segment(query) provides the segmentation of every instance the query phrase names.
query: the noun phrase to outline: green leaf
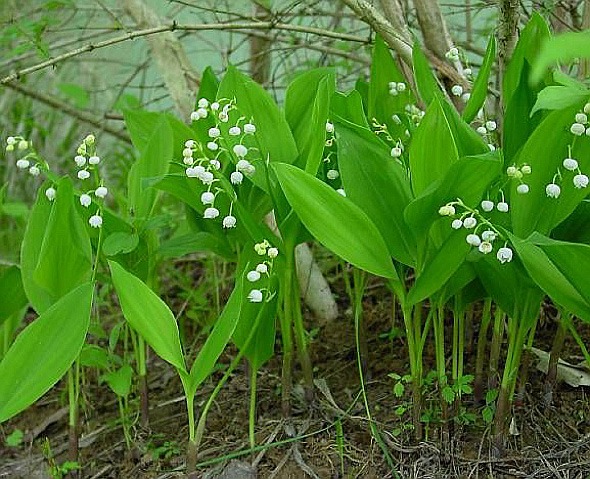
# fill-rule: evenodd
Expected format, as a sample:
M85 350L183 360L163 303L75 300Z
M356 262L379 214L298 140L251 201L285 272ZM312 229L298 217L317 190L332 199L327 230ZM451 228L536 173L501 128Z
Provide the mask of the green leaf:
M241 314L241 309L243 301L243 294L242 279L237 283L214 327L195 359L190 370L190 388L186 394L194 394L199 386L213 371L218 359L230 340L233 334Z
M177 258L191 253L200 252L211 252L221 257L231 261L235 261L235 255L227 241L222 241L219 235L215 235L205 232L199 232L195 233L189 233L174 237L162 243L158 252L164 259L173 258Z
M412 173L412 185L415 196L419 196L424 191L433 183L443 177L452 164L457 161L459 156L449 123L438 98L434 98L420 124L416 130L409 149L410 169Z
M157 198L158 191L150 188L143 188L142 179L165 175L168 172L169 164L173 157L173 132L167 119L164 116L156 125L152 131L148 141L141 153L141 155L132 166L128 175L128 205L134 216L141 219L146 219L151 213Z
M289 202L307 229L318 241L348 262L371 273L388 278L397 279L397 274L394 268L386 245L377 228L359 207L316 178L290 165L276 164L274 168L282 188Z
M441 393L443 397L443 398L448 404L452 404L454 402L455 398L455 393L450 385L446 385L443 389Z
M538 82L541 78L548 67L558 62L567 63L577 58L590 58L590 31L582 31L580 32L568 32L557 35L543 42L537 60L531 73L531 82Z
M397 382L394 386L393 391L395 396L399 398L403 396L405 390L405 386L401 382Z
M510 189L511 217L514 234L522 238L529 236L534 230L546 235L570 215L587 195L587 190L574 188L573 177L576 173L565 170L562 166L563 159L569 156L568 148L572 142L571 135L563 133L570 129L577 107L572 107L550 113L528 139L519 154L517 164L528 163L531 167L532 172L524 178L530 190L525 196L516 193L517 181L512 182ZM572 150L572 157L578 159L581 170L586 172L590 167L590 143L583 141L575 141ZM560 198L548 198L545 191L546 185L552 182L558 169L562 171L562 179L557 181L561 186Z
M74 196L71 180L65 177L56 184L57 196L52 203L43 195L48 182L40 188L36 202L31 213L21 248L21 270L24 289L32 305L39 314L61 297L90 278L92 262L92 252L87 229L74 206Z
M93 284L86 283L71 291L46 310L20 333L0 363L0 423L12 417L28 407L49 390L65 373L77 357L84 343L90 320L93 291Z
M414 285L410 290L407 297L408 304L414 304L432 295L440 289L447 281L459 268L472 247L465 240L465 233L462 231L452 230L446 240L433 256L426 261L423 271L417 272L417 277Z
M7 446L12 447L17 447L21 445L23 441L24 436L24 432L23 431L19 429L15 429L13 432L6 436L6 440L5 441Z
M364 112L361 96L359 92L354 90L347 94L344 94L340 92L336 92L333 96L331 102L331 106L332 114L357 125L363 126L369 128L368 122Z
M582 293L587 287L587 282L581 291L578 282L574 283L557 267L545 251L540 247L534 244L530 239L524 240L511 236L512 243L518 255L531 277L552 300L585 321L590 322L590 305ZM535 235L530 237L540 239ZM562 251L568 251L567 247ZM571 278L571 272L567 273Z
M201 98L205 98L210 101L212 101L216 98L219 85L219 81L216 76L211 67L207 66L203 71L200 81L199 88L195 105L196 110L196 102Z
M109 365L109 355L107 351L99 346L89 344L85 344L82 349L79 356L79 361L81 366L85 367L89 367L103 369L107 369Z
M464 157L452 164L442 179L434 183L417 198L406 207L404 214L406 220L413 229L417 237L423 237L430 227L440 216L438 212L439 208L451 201L456 201L458 197L468 206L477 207L485 192L501 172L502 168L502 161L498 152L490 152L481 155Z
M387 124L390 132L395 136L394 130L401 128L392 121L392 114L397 113L403 113L406 105L415 103L415 99L411 89L408 85L404 92L399 92L395 95L390 94L389 83L392 82L405 84L406 80L404 76L400 71L387 45L383 40L380 35L377 35L375 41L372 57L371 66L371 74L368 93L368 116L371 121L374 117L382 124Z
M415 42L413 47L412 54L413 66L417 89L423 101L426 105L430 105L432 101L436 98L441 91L439 85L435 76L434 77L432 66L421 49L419 43Z
M467 123L471 122L473 120L484 103L488 93L488 84L490 73L495 62L496 50L496 43L495 36L491 35L489 39L482 65L474 82L470 97L463 111L462 116Z
M306 72L296 77L294 81L288 86L285 101L285 115L300 153L301 160L298 164L311 174L315 174L321 161L326 137L325 124L328 117L330 99L335 91L335 82L333 68L318 68Z
M286 120L269 93L264 90L258 83L239 72L237 68L230 65L219 87L218 98L235 98L237 107L240 113L248 119L252 118L257 128L256 138L263 158L269 157L271 162L278 162L293 163L298 155L298 150Z
M125 270L117 262L109 261L112 279L119 299L124 316L131 326L137 331L162 359L168 362L181 372L186 372L176 319L168 307L151 289L135 276Z
M28 303L28 301L23 286L21 272L17 266L14 265L7 268L0 276L0 326L12 315L25 307Z
M115 394L121 397L126 397L130 394L133 370L129 364L124 364L122 367L115 371L107 373L101 377L108 385Z
M403 166L391 157L389 148L371 131L349 123L339 122L336 129L338 148L338 162L344 188L348 198L363 210L379 230L387 245L389 253L397 260L407 265L414 265L416 254L415 239L404 219L404 209L411 200L411 191L408 177Z
M551 35L547 24L543 17L537 12L533 12L529 21L523 30L521 31L519 39L504 74L502 87L505 104L509 105L512 96L520 83L528 84L528 72L523 72L523 68L526 63L533 65L539 53L541 46Z
M564 86L548 86L539 92L537 99L531 111L531 116L536 112L540 110L557 110L569 107L573 105L577 105L586 100L590 97L590 91L586 89L582 90L576 87Z
M102 247L103 253L107 256L114 256L120 254L127 254L134 250L139 244L139 237L136 233L120 232L116 232L109 235L105 240Z

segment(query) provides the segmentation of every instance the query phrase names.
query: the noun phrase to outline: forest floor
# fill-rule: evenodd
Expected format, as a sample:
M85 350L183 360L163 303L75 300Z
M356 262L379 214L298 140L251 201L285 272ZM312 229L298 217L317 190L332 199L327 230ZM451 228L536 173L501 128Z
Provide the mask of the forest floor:
M425 422L425 439L416 444L411 429L411 401L408 391L400 399L393 394L394 380L388 374L406 374L408 368L404 336L392 334L392 297L376 279L371 283L364 301L368 348L366 390L372 416L383 440L381 447L373 437L360 391L352 317L345 300L341 301L341 315L335 324L314 329L310 345L316 383L314 403L307 405L299 381L294 388L291 419L285 421L281 416L280 380L281 358L279 345L276 355L259 373L256 436L256 444L269 446L253 453L237 454L248 449L248 380L243 367L238 368L221 391L208 417L204 440L199 453L199 477L211 479L296 478L314 477L319 478L552 478L585 479L590 477L590 390L558 384L551 407L543 405L544 375L531 362L522 401L513 412L519 434L509 436L503 457L492 455L490 427L482 420L481 407L474 405L470 396L465 396L463 420L450 423L451 441L442 442L440 424ZM88 372L82 402L80 448L81 478L164 478L182 477L184 466L184 450L188 433L185 404L180 383L173 369L152 353L149 358L150 424L146 431L137 424L131 428L133 444L127 449L119 419L118 403L113 393ZM47 437L57 464L65 461L68 443L66 389L63 381L33 406L0 427L0 478L40 479L48 477L48 462L42 446ZM232 345L221 357L219 370L199 389L195 403L198 412L236 353ZM539 324L534 346L549 351L556 325L548 321ZM435 417L440 398L433 385L431 390L426 390L424 410ZM579 363L579 349L569 337L562 358ZM5 439L15 428L24 431L23 443L14 447L6 446ZM427 347L424 358L425 373L434 367L434 352ZM466 373L475 359L468 340ZM395 465L395 473L387 463L382 447L386 448ZM581 337L590 338L590 328L586 327ZM296 365L294 380L300 381L300 371ZM137 399L131 399L132 409L137 409Z

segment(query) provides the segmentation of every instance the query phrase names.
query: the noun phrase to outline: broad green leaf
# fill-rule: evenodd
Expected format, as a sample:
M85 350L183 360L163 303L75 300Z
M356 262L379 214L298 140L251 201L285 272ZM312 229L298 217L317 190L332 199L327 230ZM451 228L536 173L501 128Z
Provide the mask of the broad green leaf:
M577 58L590 58L590 32L586 30L579 32L568 32L557 35L549 39L543 43L536 62L531 73L531 81L536 82L540 80L545 71L549 66L558 62L567 63Z
M293 163L298 155L298 150L286 120L269 93L253 80L239 72L237 68L230 66L220 84L217 98L234 98L239 112L248 119L252 118L257 128L256 137L263 158L269 157L271 162L278 162Z
M80 353L89 326L93 292L93 284L86 283L69 292L46 310L20 333L0 363L0 423L12 417L28 407L49 390L65 373Z
M440 92L440 88L435 76L434 77L432 66L421 49L419 43L415 42L413 47L412 54L413 66L417 89L423 101L426 105L430 105L433 100L437 97Z
M409 85L406 86L405 90L394 95L390 94L389 82L402 83L406 84L406 80L404 76L400 71L387 45L379 35L377 35L373 50L371 65L371 75L368 93L368 117L371 121L374 117L382 124L387 124L390 132L395 136L397 135L396 129L401 127L392 122L392 114L397 113L403 113L406 105L415 103L415 98Z
M139 151L140 155L143 154L149 143L156 126L162 122L162 113L152 112L144 110L125 110L123 111L126 128L131 138L134 147Z
M19 311L26 306L28 302L23 286L21 272L17 266L13 265L6 269L0 276L0 325L12 315Z
M415 131L409 150L410 166L413 191L415 196L421 195L430 185L444 176L453 163L457 161L459 156L449 123L445 115L438 97L435 96L419 126Z
M518 255L531 277L539 286L553 301L587 322L590 321L590 305L580 293L579 289L568 280L568 279L552 261L542 248L534 244L529 240L523 240L511 235L511 241Z
M99 346L91 344L85 344L82 349L78 358L80 366L87 367L103 369L107 369L109 365L109 355L108 351L104 349Z
M471 92L470 97L464 110L463 111L462 116L466 122L470 122L473 120L484 103L488 93L488 83L491 71L496 59L496 43L495 36L491 35L488 43L482 65L479 71Z
M504 102L507 106L520 83L528 84L528 72L523 72L523 68L526 62L530 65L534 64L544 41L550 37L550 32L547 23L539 13L533 12L529 21L520 34L519 39L504 73L502 86Z
M414 286L409 290L407 298L408 304L414 304L425 299L440 290L449 279L459 268L472 247L465 240L465 232L453 230L443 244L434 255L425 262L424 269L416 273L417 277Z
M413 229L417 237L423 236L427 232L431 225L439 216L438 211L440 207L459 198L467 205L476 208L488 188L502 170L502 162L498 152L489 152L483 155L463 157L453 164L442 179L432 184L422 195L411 202L405 209L404 216L407 222Z
M342 118L354 124L370 128L364 111L361 96L359 92L354 90L347 94L344 94L340 92L336 92L332 97L331 104L332 115Z
M204 98L211 102L215 100L219 86L219 81L216 76L211 67L207 66L203 71L200 81L199 86L196 102L201 98ZM197 105L195 104L195 110Z
M447 101L439 94L437 93L441 108L447 120L459 157L484 154L490 151L489 146L484 142L482 137L459 115L455 107Z
M311 174L315 175L322 159L326 136L325 124L328 119L330 99L335 92L335 82L333 68L318 68L299 75L287 88L285 103L285 115L292 132L300 153L300 158L297 164Z
M307 229L321 243L336 254L354 265L371 273L388 278L397 278L387 247L377 228L360 208L318 179L290 165L277 163L274 168L287 199Z
M233 335L233 341L236 345L244 354L252 368L257 370L274 355L276 327L276 320L278 301L278 295L276 295L268 302L258 303L244 302L240 318ZM276 281L270 283L276 285L272 288L277 288Z
M163 116L153 130L147 143L140 156L132 166L128 175L128 206L134 217L144 220L149 217L156 201L158 192L150 188L143 188L142 182L145 178L149 178L163 175L168 172L169 164L173 157L173 134L168 120Z
M577 105L586 100L590 97L590 91L585 89L582 90L576 87L564 86L548 86L539 92L536 102L531 111L531 115L540 110L557 110L569 107L573 105Z
M551 236L555 239L586 244L590 244L590 200L584 199L568 217L553 230Z
M163 258L177 258L191 253L200 252L211 252L231 261L235 260L235 255L227 241L223 241L220 236L205 232L193 232L174 237L162 243L158 251Z
M77 212L74 205L75 199L71 180L65 176L56 186L57 193L56 198L52 203L50 215L46 220L46 225L37 261L32 277L35 282L48 293L52 303L56 301L74 288L90 280L92 269L92 251L87 227Z
M115 232L106 237L102 247L103 253L108 256L112 256L120 254L127 254L134 250L139 244L139 237L137 233L119 232Z
M135 276L124 269L117 263L109 260L111 274L124 316L131 326L137 331L162 359L168 362L181 372L186 372L176 319L166 304L144 283Z
M517 252L512 262L501 264L496 257L494 253L487 255L478 255L478 261L472 263L477 272L480 280L497 305L512 318L521 318L530 321L538 314L540 303L543 297L543 293L533 282L520 261L522 259Z
M391 157L389 148L371 131L347 122L339 122L336 129L338 149L338 162L344 188L348 198L363 210L379 230L387 245L390 255L406 265L414 265L416 253L414 236L404 219L404 209L411 200L411 191L408 177L402 165Z
M590 308L590 288L588 288L588 277L587 272L590 271L590 245L580 244L554 240L545 236L535 232L527 239L531 242L541 248L552 262L586 301Z
M243 280L239 278L221 314L217 320L213 329L209 334L205 343L200 350L190 369L190 388L186 394L194 394L199 386L212 372L216 364L219 357L229 342L233 334L240 317L242 305L244 300L243 287Z
M557 225L569 216L586 196L587 190L575 188L573 184L573 176L577 173L565 170L562 166L563 159L569 156L568 148L572 143L571 134L567 133L573 121L577 108L572 107L550 113L528 139L519 154L517 164L529 163L533 172L524 178L530 189L527 195L520 195L516 193L517 182L512 182L510 196L512 225L514 233L520 237L528 237L534 230L546 235ZM590 143L583 141L575 141L572 150L572 157L578 159L581 171L590 170ZM557 198L548 198L545 189L547 184L552 182L559 168L561 172L561 180L555 179L561 185L561 195Z
M512 164L519 151L526 142L541 120L541 113L537 112L531 116L531 110L533 109L537 96L535 91L529 87L527 78L528 64L526 61L522 67L523 73L521 79L506 106L506 111L504 116L503 139L503 151L507 166Z

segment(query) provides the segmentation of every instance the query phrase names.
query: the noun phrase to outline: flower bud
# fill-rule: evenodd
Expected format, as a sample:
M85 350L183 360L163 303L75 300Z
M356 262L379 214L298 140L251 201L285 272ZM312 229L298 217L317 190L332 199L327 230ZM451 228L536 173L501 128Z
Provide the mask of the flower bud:
M331 169L329 169L326 175L329 180L334 180L338 178L339 177L339 173L337 170Z
M327 121L325 127L325 129L327 133L333 133L334 131L334 126L331 122Z
M54 200L56 196L56 192L55 188L51 187L50 187L46 189L45 194L47 198L49 201L53 201Z
M256 132L256 128L254 124L250 123L246 123L243 127L245 133L248 134L253 134Z
M504 202L499 202L496 207L499 212L505 213L509 211L509 207L508 203Z
M21 169L25 169L29 168L30 164L29 160L25 159L18 159L16 163L17 168Z
M524 184L519 184L516 189L517 193L522 194L527 194L529 191L529 187L528 185L523 183Z

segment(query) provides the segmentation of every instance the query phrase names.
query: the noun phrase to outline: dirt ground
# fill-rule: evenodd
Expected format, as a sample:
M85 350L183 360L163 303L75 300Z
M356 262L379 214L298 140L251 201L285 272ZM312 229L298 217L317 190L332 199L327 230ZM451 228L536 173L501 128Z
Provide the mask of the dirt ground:
M490 430L481 420L481 409L465 399L464 405L477 419L470 425L451 424L452 441L443 445L438 424L426 424L424 441L416 444L409 429L411 411L402 412L399 406L409 405L410 397L397 398L392 392L394 381L387 374L408 372L403 336L390 338L392 305L390 296L378 282L370 287L365 302L368 348L366 388L372 416L383 440L381 447L373 438L359 389L353 322L344 299L341 303L342 315L332 327L315 330L311 346L316 382L315 400L310 406L304 401L301 384L297 383L294 391L292 417L287 421L280 416L280 354L261 370L258 381L257 444L269 446L254 453L238 454L248 448L248 381L243 366L234 373L218 397L209 417L198 461L200 477L233 479L272 478L280 479L314 477L319 478L553 478L584 479L590 477L590 400L587 389L559 384L552 407L543 406L544 375L534 367L530 368L523 401L513 413L520 433L509 438L504 457L496 458L491 455ZM98 386L96 376L88 372L81 418L80 460L83 478L170 478L182 476L187 433L185 405L181 386L172 368L151 354L149 359L150 423L149 431L133 426L133 447L128 451L118 419L118 406L114 395L105 386ZM48 478L47 462L42 453L42 444L47 437L57 462L64 461L68 442L65 385L61 383L35 405L0 427L0 478ZM555 324L540 324L535 347L550 350ZM200 409L222 374L218 372L197 392L196 407ZM17 447L6 447L4 440L16 427L25 432L24 443ZM567 339L563 358L577 363L580 353L573 340ZM227 366L237 352L231 346L222 357L221 364ZM426 349L425 373L434 366L433 352ZM426 394L425 408L436 405L437 392ZM386 448L395 465L395 472L386 462L382 447ZM467 370L474 359L467 354ZM301 375L296 365L295 378L299 382ZM334 422L340 417L341 434ZM589 327L582 335L590 338ZM131 403L137 409L135 397Z

